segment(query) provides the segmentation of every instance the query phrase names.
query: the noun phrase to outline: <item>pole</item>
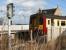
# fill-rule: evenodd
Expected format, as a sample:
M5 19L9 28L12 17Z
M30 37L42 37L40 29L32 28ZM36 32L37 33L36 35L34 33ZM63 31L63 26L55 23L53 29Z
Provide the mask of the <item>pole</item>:
M11 23L11 19L8 19L8 33L9 45L8 43L9 47L9 50L11 50L11 31L10 27Z
M32 29L31 31L31 37L30 35L31 39L31 50L32 50L32 44L33 40L32 35Z
M9 50L12 50L11 45L11 27L10 29L11 23L11 19L13 16L13 4L12 0L7 0L9 1L7 5L7 11L8 23L8 36L9 42L8 47L9 45Z
M31 43L33 41L32 34L32 29L31 31L31 37L30 35L31 39Z
M52 32L53 34L52 29L52 25L51 28L51 41L52 39Z

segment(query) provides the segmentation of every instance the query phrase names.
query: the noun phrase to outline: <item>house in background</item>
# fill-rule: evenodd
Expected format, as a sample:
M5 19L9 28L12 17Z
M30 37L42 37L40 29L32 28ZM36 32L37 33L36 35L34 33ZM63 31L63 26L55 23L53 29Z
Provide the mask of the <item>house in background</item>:
M33 26L33 28L38 26L40 28L38 29L43 29L43 17L46 16L46 27L57 26L66 26L66 17L64 16L62 16L61 11L58 7L56 8L50 9L40 10L39 8L39 12L30 16L30 30Z
M30 22L29 29L32 29L34 32L35 28L37 28L43 32L44 27L43 26L46 26L47 30L47 35L48 41L51 39L57 38L60 34L60 32L62 32L66 29L62 26L66 26L66 16L62 16L61 11L59 8L58 6L57 8L47 9L43 10L39 9L38 13L34 14L30 16ZM42 17L46 17L46 21L44 22L45 19ZM53 25L53 29L52 27ZM45 25L44 24L45 22ZM60 30L60 28L61 28L61 29ZM57 33L56 34L56 32L57 32Z

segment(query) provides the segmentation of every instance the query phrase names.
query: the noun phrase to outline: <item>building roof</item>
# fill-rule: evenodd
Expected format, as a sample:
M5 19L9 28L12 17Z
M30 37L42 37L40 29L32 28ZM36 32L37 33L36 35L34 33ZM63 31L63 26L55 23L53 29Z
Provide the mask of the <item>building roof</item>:
M30 16L30 19L32 19L36 18L37 14L34 14Z
M49 14L47 15L51 14L49 15L54 15L55 12L57 8L52 8L54 9L50 9L42 10L43 15L44 14Z
M52 8L54 9L48 9L42 10L42 16L44 16L45 14L46 18L57 19L62 19L66 20L66 16L62 16L54 15L55 12L57 8ZM30 20L34 19L37 17L38 13L37 13L35 14L34 14L30 16ZM30 22L31 22L32 21L30 21Z
M66 16L62 16L52 15L47 15L49 14L45 15L47 17L45 18L57 19L62 19L66 20ZM38 14L35 14L30 16L30 20L35 19L36 18Z
M49 15L54 15L55 12L57 8L52 8L54 9L49 9L41 10L42 12L42 14ZM37 13L35 14L34 14L30 16L33 20L34 17L35 19L38 14L39 13ZM39 10L40 12L40 9Z
M50 15L46 15L46 18L57 19L62 19L66 20L66 16L62 16Z

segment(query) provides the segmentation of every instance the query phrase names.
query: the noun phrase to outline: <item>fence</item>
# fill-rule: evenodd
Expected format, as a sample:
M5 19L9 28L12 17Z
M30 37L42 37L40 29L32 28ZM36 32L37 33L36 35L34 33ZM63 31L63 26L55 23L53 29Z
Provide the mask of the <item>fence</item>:
M59 38L58 38L60 35L62 35L63 31L66 31L66 27L54 27L52 26L52 27L48 27L48 32L47 33L48 35L47 36L40 36L40 37L36 36L36 39L35 39L31 41L31 40L26 41L24 39L22 39L22 37L20 39L16 36L16 34L14 34L14 38L11 39L11 49L9 49L9 47L8 44L9 42L8 42L9 40L8 40L8 34L7 33L5 34L0 35L0 50L49 50L49 49L51 50L54 50L55 48L57 48L57 47L55 47L57 42L58 42L59 44L60 45L61 42L60 42L61 40L59 40ZM45 43L45 37L47 37L47 40L49 42ZM61 48L61 46L58 47ZM51 47L52 49L50 49ZM58 38L58 41L57 38ZM57 49L60 50L60 49ZM60 42L60 43L59 43ZM53 47L53 48L52 47Z
M14 39L11 39L11 48L9 49L8 43L9 45L8 34L2 34L2 37L0 41L0 50L42 50L44 48L43 46L44 46L45 41L44 41L44 36L41 36L39 38L33 40L33 41L29 40L28 41L24 41L24 39L21 38L21 39L18 39L18 37L16 37L16 35L15 36ZM42 48L43 47L43 48Z

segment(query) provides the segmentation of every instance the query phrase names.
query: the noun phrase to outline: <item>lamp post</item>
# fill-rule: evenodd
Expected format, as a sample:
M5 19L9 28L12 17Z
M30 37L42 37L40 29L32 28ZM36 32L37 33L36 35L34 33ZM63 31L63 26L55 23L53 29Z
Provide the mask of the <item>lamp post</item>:
M8 37L9 41L8 46L9 44L8 48L9 46L9 50L13 49L11 47L11 28L10 30L11 23L11 19L13 16L13 3L9 3L7 6L7 11L8 23Z

